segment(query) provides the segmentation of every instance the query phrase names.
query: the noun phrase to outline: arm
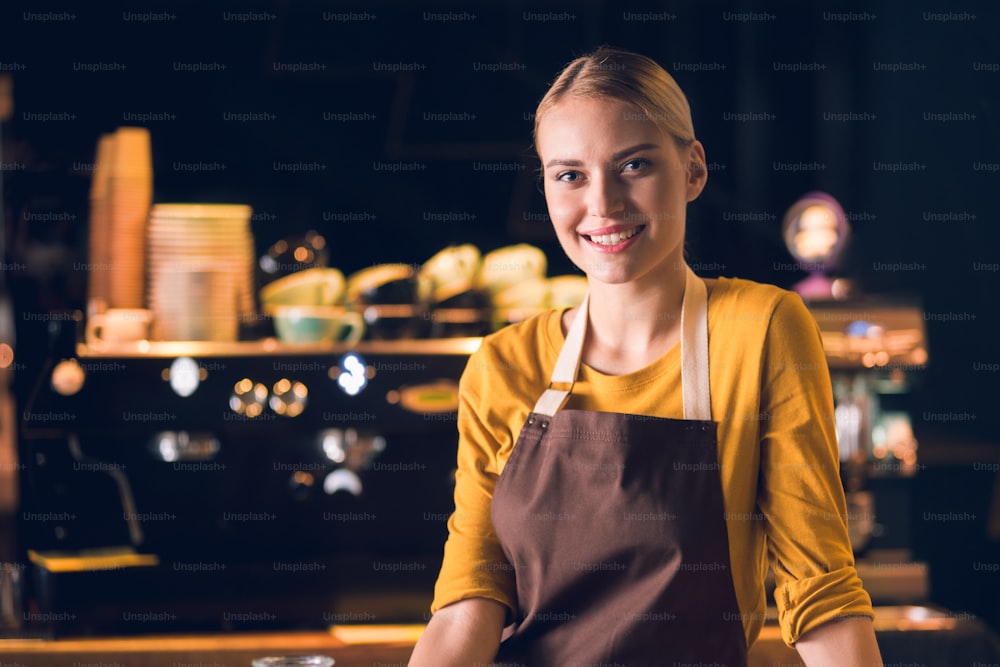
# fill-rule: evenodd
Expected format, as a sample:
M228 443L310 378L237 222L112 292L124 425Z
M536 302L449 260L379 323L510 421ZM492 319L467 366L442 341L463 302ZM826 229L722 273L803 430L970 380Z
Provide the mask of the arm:
M424 632L417 643L409 662L408 667L468 667L472 665L485 665L493 660L499 647L507 607L497 602L484 598L467 598L443 607L432 616Z
M883 663L876 640L872 622L866 618L851 618L824 624L806 633L796 642L795 647L808 667L882 667Z
M759 507L766 517L764 525L769 555L776 582L774 596L784 642L792 647L812 631L832 622L873 617L871 602L856 571L851 543L848 538L846 504L839 469L832 388L818 327L797 294L785 294L775 306L767 333L762 371L761 410L767 417L761 424ZM830 632L839 639L857 623L836 623L814 637L826 637ZM804 652L809 653L812 642L806 641Z
M458 420L459 439L457 457L455 509L448 522L449 534L431 608L433 614L411 657L410 667L484 666L492 661L498 649L504 624L515 607L516 591L513 569L508 563L494 533L490 512L494 487L499 474L496 455L504 429L489 408L498 402L498 391L484 392L484 388L498 383L498 364L491 360L489 346L485 343L471 358L460 381Z

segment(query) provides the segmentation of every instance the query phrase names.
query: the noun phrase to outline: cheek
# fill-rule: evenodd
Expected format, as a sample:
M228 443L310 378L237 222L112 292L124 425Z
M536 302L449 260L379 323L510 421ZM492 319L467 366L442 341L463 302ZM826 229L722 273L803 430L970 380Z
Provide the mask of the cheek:
M579 217L579 210L580 206L576 199L570 193L559 193L547 190L545 194L547 207L551 221L554 225L558 225L572 222Z
M648 208L650 213L656 212L654 218L664 221L675 220L678 216L683 217L687 201L686 190L683 186L678 187L676 183L665 182L657 184L650 184L650 188L645 188L641 193L637 192L634 201L641 202L640 206Z

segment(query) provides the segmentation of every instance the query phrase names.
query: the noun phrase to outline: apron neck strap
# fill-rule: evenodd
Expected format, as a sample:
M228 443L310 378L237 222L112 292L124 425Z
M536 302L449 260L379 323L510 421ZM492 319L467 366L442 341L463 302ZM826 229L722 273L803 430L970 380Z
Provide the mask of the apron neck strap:
M690 267L686 267L686 281L681 314L681 373L684 419L711 421L711 413L708 360L707 293L704 281L697 277ZM579 311L569 330L553 371L549 386L538 400L533 412L541 415L554 416L563 406L568 399L579 373L587 322L589 318L589 291L580 304ZM569 385L567 389L555 388L556 384Z

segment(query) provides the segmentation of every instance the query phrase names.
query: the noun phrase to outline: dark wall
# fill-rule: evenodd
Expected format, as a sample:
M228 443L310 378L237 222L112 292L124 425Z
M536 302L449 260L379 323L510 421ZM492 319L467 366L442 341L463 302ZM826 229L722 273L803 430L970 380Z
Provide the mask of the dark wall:
M843 3L583 3L401 2L260 2L235 8L211 3L170 3L144 8L105 3L77 8L8 6L0 12L0 68L14 76L16 115L3 125L7 227L6 267L21 314L84 305L88 174L99 134L123 125L147 125L153 136L156 201L228 201L252 204L258 251L285 236L317 228L331 244L330 264L349 272L380 262L421 262L446 244L472 242L486 250L523 240L547 251L553 274L573 271L549 232L530 154L531 115L547 84L567 60L604 42L649 54L673 72L691 99L697 133L706 147L711 170L708 188L690 210L690 254L706 275L735 275L789 286L800 278L780 240L780 221L789 204L808 190L824 189L838 198L854 221L854 241L844 267L870 293L916 293L928 312L931 364L912 400L918 434L946 425L949 434L996 440L996 348L998 272L998 101L1000 50L994 38L999 13L993 3L973 2L950 14L935 3L879 3L864 11ZM20 318L20 376L32 375L31 350L46 338L46 323Z

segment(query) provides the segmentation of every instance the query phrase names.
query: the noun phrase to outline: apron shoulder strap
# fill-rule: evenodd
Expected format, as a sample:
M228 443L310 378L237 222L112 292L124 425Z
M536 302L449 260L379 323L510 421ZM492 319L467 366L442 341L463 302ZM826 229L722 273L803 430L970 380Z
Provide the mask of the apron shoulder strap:
M681 339L682 389L684 418L690 420L712 421L711 410L709 376L708 332L707 317L707 291L704 281L696 276L688 266L687 271L684 301L681 317Z
M563 406L568 399L573 385L579 373L589 308L589 290L584 296L575 319L571 325L553 370L549 386L538 400L533 411L540 415L554 416ZM568 389L556 389L552 387L556 384L569 384Z

